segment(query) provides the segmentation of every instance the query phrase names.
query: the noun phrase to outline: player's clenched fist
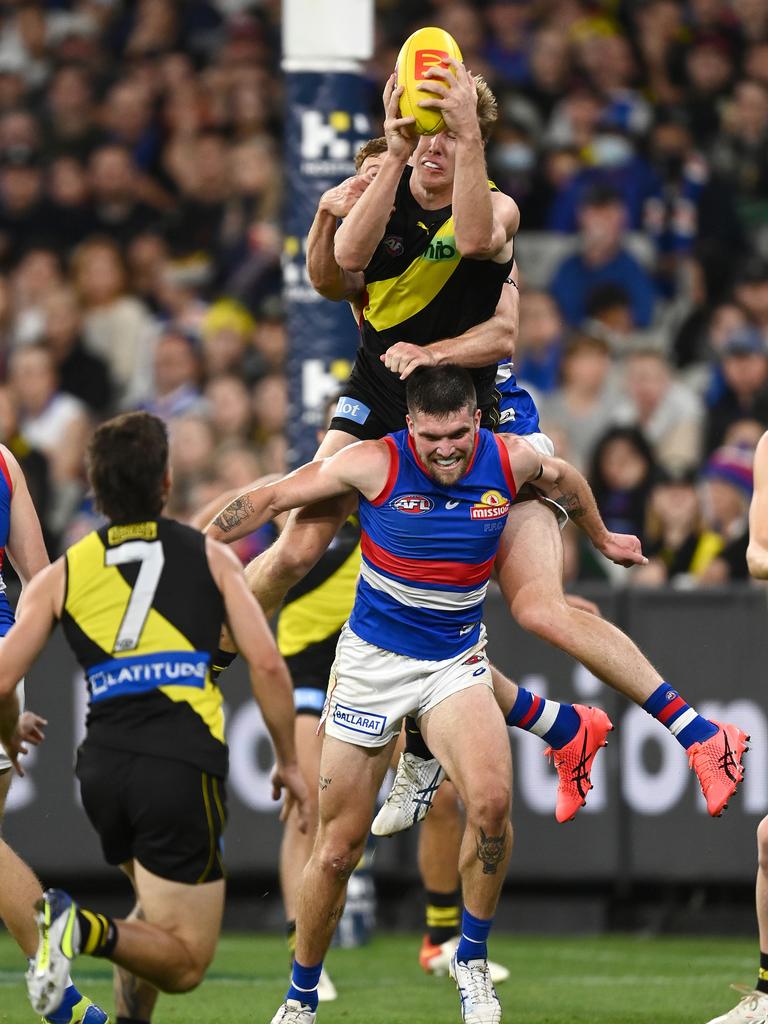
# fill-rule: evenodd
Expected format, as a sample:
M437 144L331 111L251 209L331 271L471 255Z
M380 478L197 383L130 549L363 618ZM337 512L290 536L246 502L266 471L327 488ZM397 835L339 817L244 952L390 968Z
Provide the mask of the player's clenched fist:
M326 191L320 199L319 209L337 218L343 218L348 214L368 186L370 180L364 177L353 176L344 180L338 185Z
M415 345L410 343L400 342L392 346L379 357L385 366L394 373L398 373L401 380L407 379L416 368L437 365L437 360L428 347Z

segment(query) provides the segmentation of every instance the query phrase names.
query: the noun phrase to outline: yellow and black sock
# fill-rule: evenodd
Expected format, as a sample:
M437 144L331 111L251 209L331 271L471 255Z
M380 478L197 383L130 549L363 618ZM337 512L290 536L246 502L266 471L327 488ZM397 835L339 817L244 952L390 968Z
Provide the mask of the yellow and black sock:
M460 929L461 912L460 901L460 894L458 890L450 893L439 893L426 890L426 924L429 940L434 945L440 945L458 934Z
M768 954L761 951L760 954L760 962L758 974L758 980L756 985L756 989L761 992L768 993Z
M81 942L80 952L89 956L109 958L113 954L118 937L118 929L113 919L101 914L82 909L78 909L77 915L80 928Z
M221 674L230 666L237 656L237 652L229 652L218 648L214 656L211 666L211 678L213 682L217 682Z

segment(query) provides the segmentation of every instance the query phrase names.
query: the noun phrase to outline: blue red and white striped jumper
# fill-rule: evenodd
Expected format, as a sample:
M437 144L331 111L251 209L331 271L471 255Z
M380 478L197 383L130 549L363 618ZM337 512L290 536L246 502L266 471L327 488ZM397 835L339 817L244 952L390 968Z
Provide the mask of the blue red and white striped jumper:
M0 636L5 636L13 625L15 620L13 611L7 598L5 582L2 575L6 554L6 547L10 532L11 504L13 489L10 473L5 458L0 450Z
M362 566L349 626L362 639L385 650L417 659L439 661L457 656L477 643L482 622L483 605L499 542L516 489L507 451L500 437L482 428L476 435L474 450L466 473L449 488L432 479L419 460L407 429L385 437L391 456L389 475L383 490L372 502L360 497Z

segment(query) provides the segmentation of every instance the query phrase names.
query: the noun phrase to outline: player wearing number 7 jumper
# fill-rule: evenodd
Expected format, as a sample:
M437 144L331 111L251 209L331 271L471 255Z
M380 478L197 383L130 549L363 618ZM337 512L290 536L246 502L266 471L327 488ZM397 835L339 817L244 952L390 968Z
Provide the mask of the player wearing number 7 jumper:
M209 670L225 618L249 664L254 696L260 705L276 750L275 796L284 785L304 816L307 792L295 755L293 697L289 675L260 609L246 588L239 563L226 549L192 529L160 516L169 488L167 434L161 420L145 413L130 413L107 422L94 433L89 452L91 485L109 524L80 540L29 585L19 620L4 642L0 679L0 741L16 767L20 750L14 687L40 651L57 619L85 672L90 697L86 737L78 753L77 771L84 807L101 840L106 861L128 873L136 890L137 908L128 920L116 920L81 908L62 890L48 890L37 904L40 942L27 985L35 1011L49 1015L62 1000L71 961L81 953L106 958L118 965L118 1020L149 1020L157 991L182 992L199 985L213 956L220 931L224 897L221 838L226 820L227 749L223 731L222 695ZM140 993L141 1008L130 1005Z

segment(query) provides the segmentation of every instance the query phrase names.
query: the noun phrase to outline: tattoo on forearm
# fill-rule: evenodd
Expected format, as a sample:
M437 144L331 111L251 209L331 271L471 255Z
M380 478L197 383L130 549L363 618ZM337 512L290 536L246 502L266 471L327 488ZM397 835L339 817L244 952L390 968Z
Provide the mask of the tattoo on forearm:
M574 492L569 493L561 493L552 495L554 501L561 505L568 515L571 520L575 520L585 515L586 511L581 502L579 496Z
M254 510L248 495L242 495L232 501L229 505L224 508L214 520L214 524L222 533L228 533L253 514Z
M495 836L489 836L480 828L480 835L476 838L477 858L483 863L483 874L495 874L499 863L503 860L506 852L506 834Z
M328 777L321 775L319 777L319 784L320 790L326 790L330 785L332 781L332 777Z

